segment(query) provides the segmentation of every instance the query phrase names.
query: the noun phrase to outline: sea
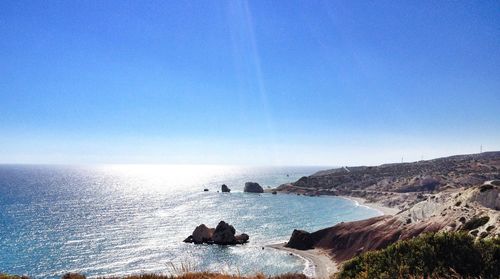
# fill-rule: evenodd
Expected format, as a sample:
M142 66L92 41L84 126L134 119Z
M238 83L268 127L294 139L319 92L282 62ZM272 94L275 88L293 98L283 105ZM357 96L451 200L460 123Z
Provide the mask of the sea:
M90 277L148 273L174 274L184 271L210 271L244 275L259 273L271 275L293 272L314 276L314 264L299 256L265 246L287 241L294 229L313 231L345 221L352 221L380 215L380 212L343 198L328 196L313 197L284 194L273 195L268 193L258 194L242 192L246 181L257 182L265 188L275 187L311 174L326 167L255 167L200 165L104 165L82 166L40 165L0 165L0 273L28 275L34 278L59 278L67 272L78 272ZM182 242L201 223L214 228L222 219L235 227L238 233L247 233L251 238L247 244L234 246L198 245ZM232 193L219 193L222 184L228 185Z

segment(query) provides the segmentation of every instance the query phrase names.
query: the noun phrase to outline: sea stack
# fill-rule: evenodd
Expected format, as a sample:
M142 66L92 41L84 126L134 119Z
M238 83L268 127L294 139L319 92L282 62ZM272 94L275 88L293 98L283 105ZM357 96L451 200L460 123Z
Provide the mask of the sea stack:
M258 183L254 182L246 182L244 188L244 192L255 193L263 193L264 191L263 189Z
M229 193L231 190L226 184L222 184L221 189L221 191L224 193L225 192Z
M208 228L206 225L202 224L195 228L192 234L183 241L185 242L199 244L207 243L207 244L230 245L243 244L249 241L249 236L246 234L235 235L236 231L233 226L223 221L220 221L216 228Z

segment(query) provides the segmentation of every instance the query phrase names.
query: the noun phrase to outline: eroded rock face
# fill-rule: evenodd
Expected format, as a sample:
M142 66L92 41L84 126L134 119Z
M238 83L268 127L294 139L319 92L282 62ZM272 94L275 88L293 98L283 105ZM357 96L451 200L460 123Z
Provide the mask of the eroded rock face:
M222 184L221 189L222 192L228 192L228 194L231 190L226 184Z
M244 188L244 192L255 193L263 193L264 191L263 189L258 183L254 182L246 182Z
M234 227L223 221L220 221L216 228L209 228L203 224L195 228L191 236L190 236L183 241L185 242L200 244L204 243L211 244L228 245L243 244L249 241L249 237L247 234L235 235L236 231Z
M496 185L500 183L500 181L496 180L488 181L483 184L479 189L479 190L474 193L472 197L473 201L477 202L483 206L489 208L496 210L500 210L500 186Z

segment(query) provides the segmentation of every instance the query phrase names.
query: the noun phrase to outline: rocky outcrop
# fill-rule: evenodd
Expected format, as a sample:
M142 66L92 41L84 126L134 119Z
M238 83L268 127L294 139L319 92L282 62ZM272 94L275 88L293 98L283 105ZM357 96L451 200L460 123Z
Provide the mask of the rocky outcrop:
M491 181L486 181L479 189L479 191L476 191L473 195L471 199L478 203L485 207L497 210L500 210L500 180L495 180Z
M450 231L465 231L475 237L482 238L500 236L500 212L494 208L500 201L499 187L490 182L460 191L443 192L435 194L409 208L393 216L387 215L371 218L359 221L341 223L329 228L310 233L303 231L295 230L287 243L287 247L304 250L318 248L327 249L336 261L341 262L351 258L362 252L381 249L399 240L406 240L427 232Z
M244 188L244 192L255 193L263 193L264 191L264 190L258 183L254 182L246 182Z
M249 241L249 237L247 234L235 235L236 231L233 226L223 221L220 221L216 228L209 228L203 224L199 225L188 238L185 239L184 242L199 244L205 243L209 244L230 245L243 244Z
M199 244L210 241L214 232L214 229L208 228L206 225L202 224L195 228L195 229L192 234L192 242L196 244Z
M222 192L228 192L228 194L231 190L226 184L222 184L221 189Z
M290 239L286 244L285 247L292 248L300 250L305 250L312 249L319 239L315 237L310 233L303 230L294 230Z
M236 240L235 235L235 231L234 227L228 224L223 221L221 221L217 226L212 236L212 239L215 244L223 244L234 243Z

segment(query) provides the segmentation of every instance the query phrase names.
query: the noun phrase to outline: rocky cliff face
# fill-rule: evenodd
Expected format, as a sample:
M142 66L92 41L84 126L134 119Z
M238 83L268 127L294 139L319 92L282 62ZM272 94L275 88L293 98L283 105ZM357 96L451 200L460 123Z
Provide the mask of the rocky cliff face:
M499 210L500 196L500 183L496 181L489 181L479 186L471 187L467 189L463 188L459 191L444 191L430 196L393 216L381 216L354 222L341 223L329 228L310 233L295 230L286 246L293 248L300 249L322 248L328 250L335 259L340 262L349 259L362 252L384 248L397 241L411 238L426 232L451 231L465 231L476 237L481 238L500 236L500 214Z

